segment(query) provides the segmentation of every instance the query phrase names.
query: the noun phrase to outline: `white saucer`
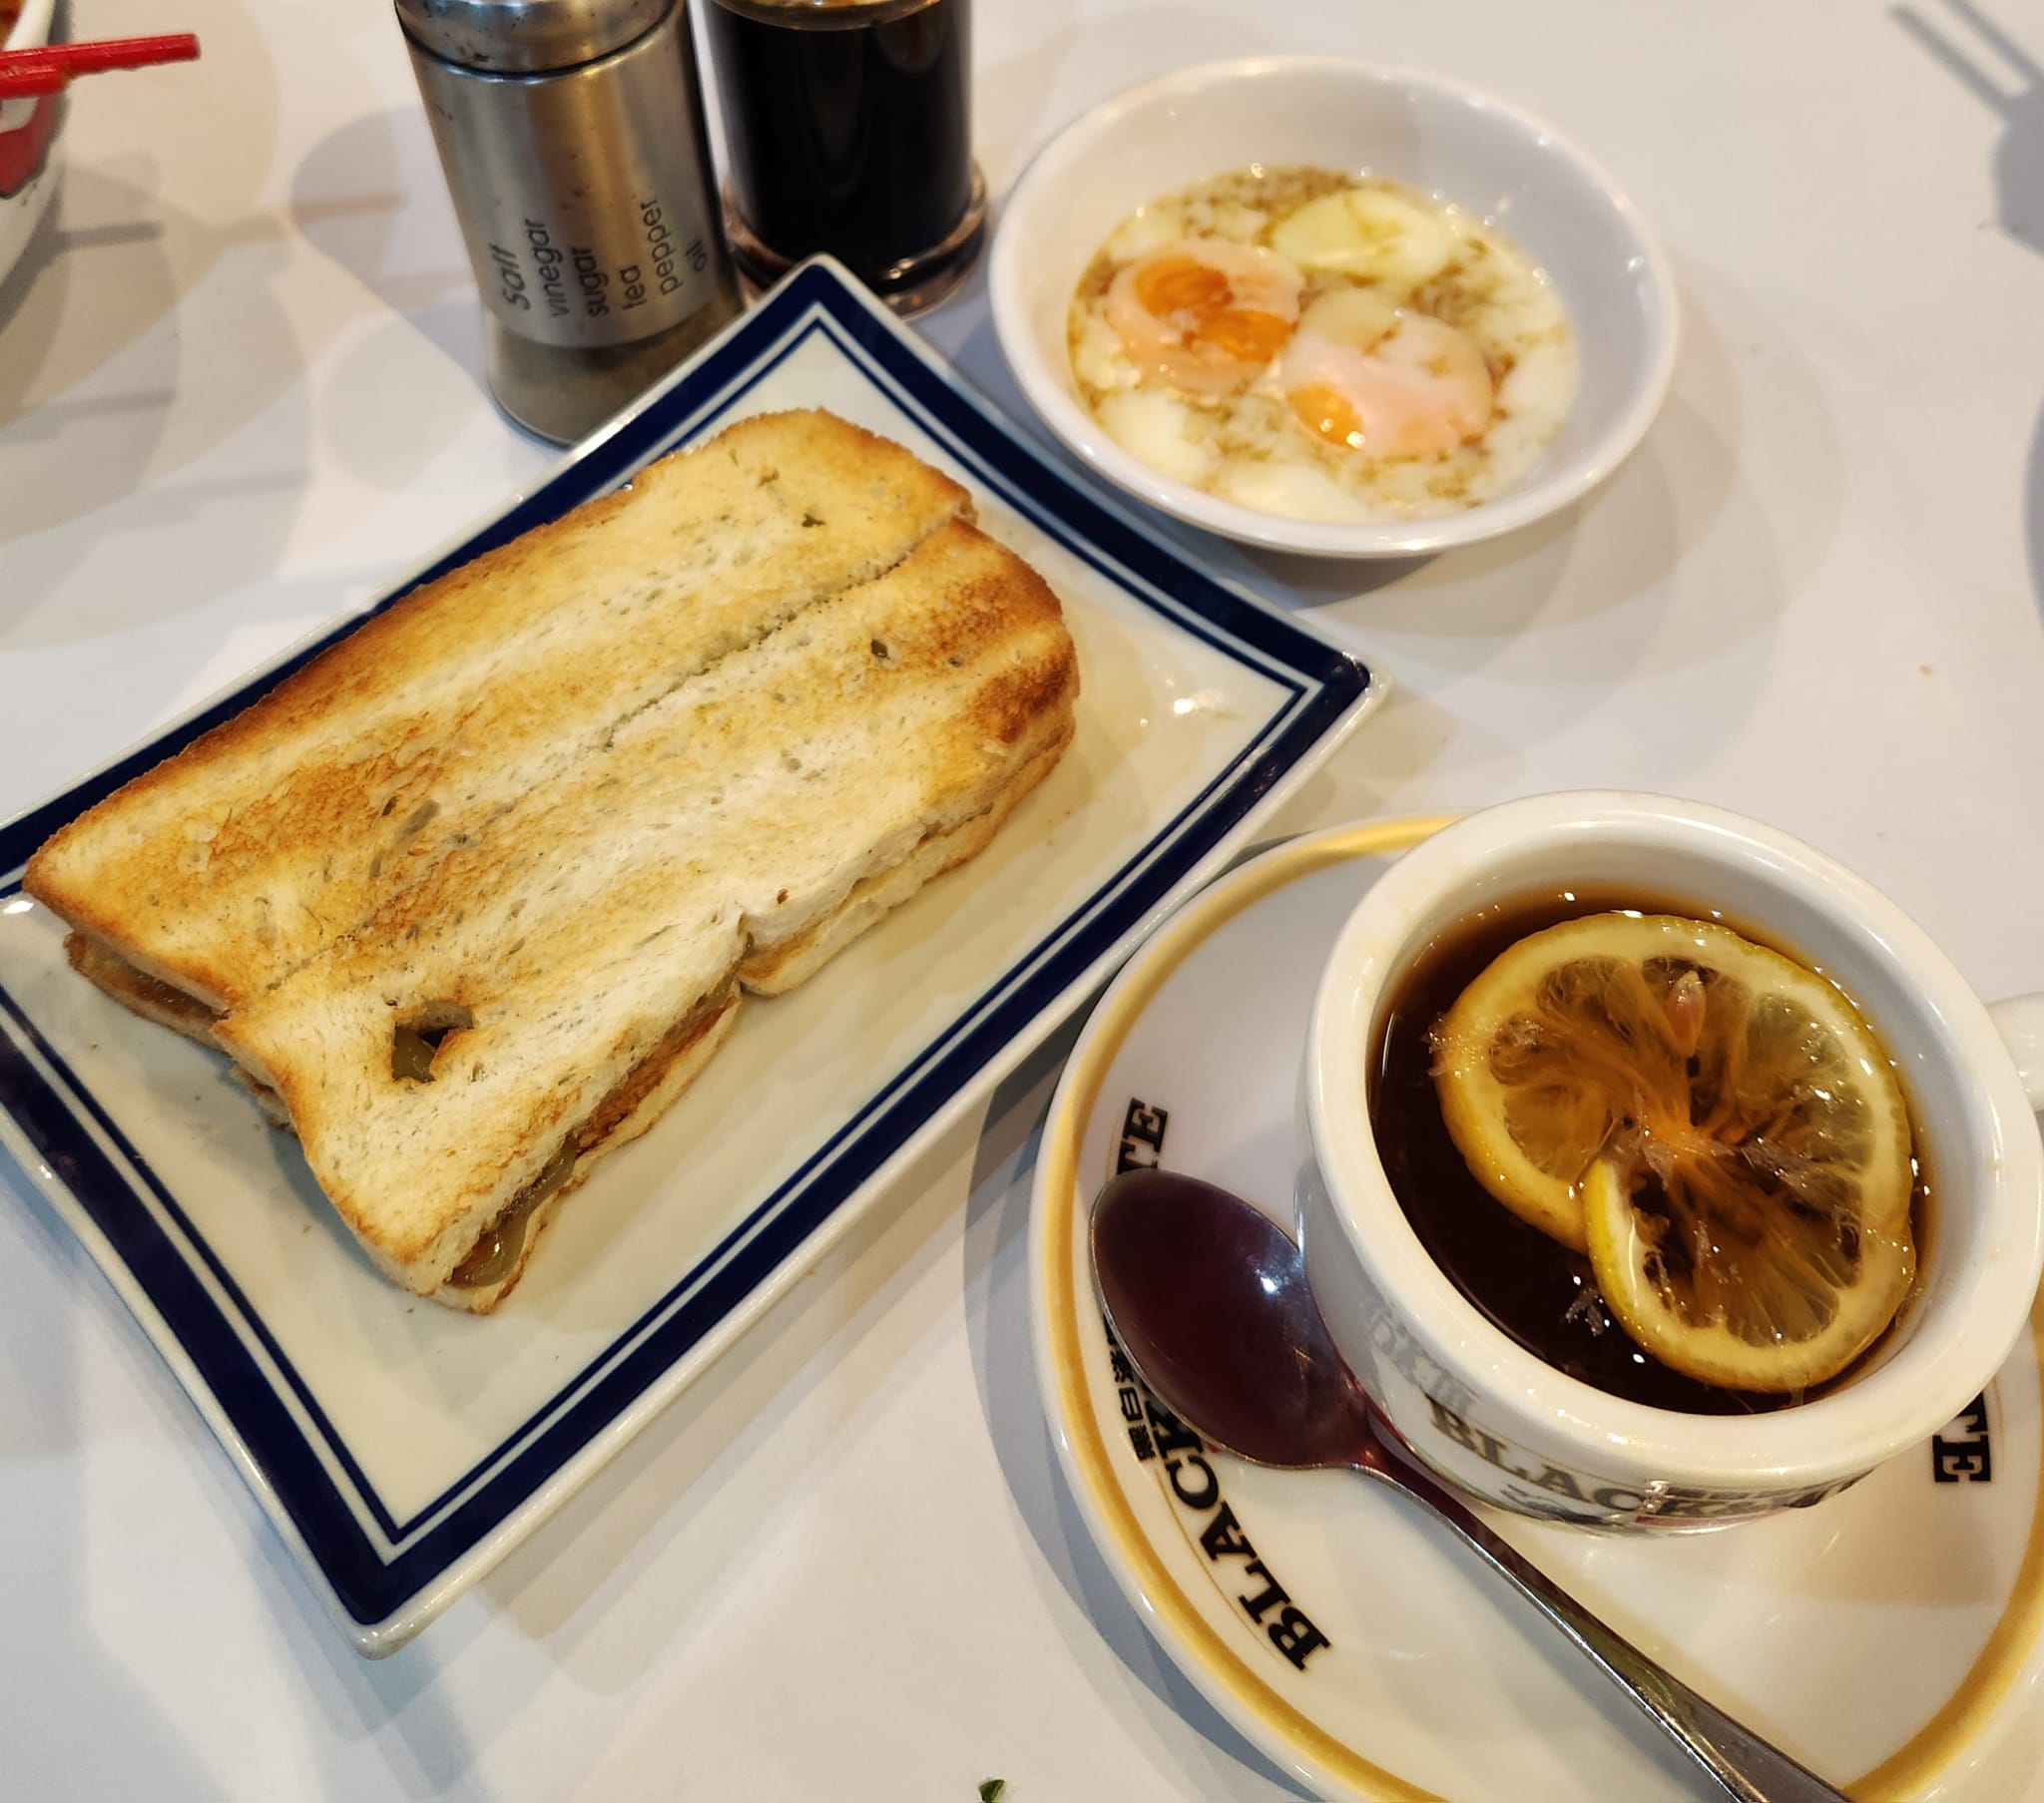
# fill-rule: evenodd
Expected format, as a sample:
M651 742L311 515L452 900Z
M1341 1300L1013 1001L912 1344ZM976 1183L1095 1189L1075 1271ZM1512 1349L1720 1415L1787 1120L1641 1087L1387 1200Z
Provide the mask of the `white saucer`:
M1584 1797L1647 1803L1698 1796L1700 1780L1599 1676L1404 1500L1341 1473L1284 1474L1215 1456L1213 1498L1197 1465L1162 1455L1096 1305L1085 1232L1090 1197L1122 1161L1159 1162L1228 1184L1288 1224L1296 1142L1291 1098L1314 980L1338 927L1384 862L1441 822L1393 819L1293 840L1231 873L1174 916L1126 967L1084 1029L1052 1104L1038 1160L1031 1249L1033 1331L1045 1404L1066 1474L1104 1558L1152 1632L1221 1713L1282 1768L1327 1797L1501 1803ZM1603 1537L1491 1516L1512 1541L1666 1665L1859 1799L1990 1800L1967 1777L2036 1685L2044 1598L2044 1434L2039 1434L2044 1323L1988 1388L1984 1411L1820 1507L1722 1533L1661 1542Z

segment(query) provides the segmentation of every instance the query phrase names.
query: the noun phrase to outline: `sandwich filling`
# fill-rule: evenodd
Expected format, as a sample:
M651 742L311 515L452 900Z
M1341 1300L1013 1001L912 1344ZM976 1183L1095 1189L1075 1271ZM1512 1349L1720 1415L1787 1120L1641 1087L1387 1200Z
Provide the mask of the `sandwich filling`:
M523 1253L528 1224L539 1207L567 1184L575 1170L578 1154L576 1135L568 1135L534 1181L480 1235L472 1249L447 1277L449 1286L459 1289L483 1288L503 1280L516 1268Z
M129 1009L202 1044L214 1045L212 1029L220 1013L201 999L136 967L112 948L75 931L65 938L65 951L72 968Z
M520 1262L530 1224L542 1204L566 1188L590 1155L610 1148L609 1141L654 1093L673 1068L697 1048L739 1002L736 983L661 1038L628 1075L607 1094L587 1120L567 1135L539 1174L488 1226L445 1281L456 1289L484 1288L508 1278Z

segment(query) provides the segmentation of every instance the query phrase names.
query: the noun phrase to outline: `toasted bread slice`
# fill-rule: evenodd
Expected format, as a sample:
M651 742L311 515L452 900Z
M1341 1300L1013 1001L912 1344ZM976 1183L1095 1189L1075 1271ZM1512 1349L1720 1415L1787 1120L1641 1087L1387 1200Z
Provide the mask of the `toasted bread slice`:
M476 1288L475 1247L502 1219L552 1206L589 1154L643 1128L693 1075L705 1020L729 1026L735 982L779 992L939 871L979 849L1070 740L1078 677L1057 600L1026 565L975 529L954 521L932 533L887 575L809 607L647 707L520 808L516 831L453 847L353 932L218 1023L220 1042L284 1100L318 1182L381 1267L414 1291L472 1307L495 1301L445 1291ZM428 1082L397 1074L395 1030L424 1023L436 1034Z
M900 448L829 414L761 415L643 471L628 489L591 502L415 592L341 641L257 702L60 830L30 860L25 886L90 940L139 974L218 1011L256 995L367 917L448 852L487 838L528 795L604 745L635 714L815 604L888 571L945 521L971 515L966 491ZM163 996L125 981L110 991L170 1025Z

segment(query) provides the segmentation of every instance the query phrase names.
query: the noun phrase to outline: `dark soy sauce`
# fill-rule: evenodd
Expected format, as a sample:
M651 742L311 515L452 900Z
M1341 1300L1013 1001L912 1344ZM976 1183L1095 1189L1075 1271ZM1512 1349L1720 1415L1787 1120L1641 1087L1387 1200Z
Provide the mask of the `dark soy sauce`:
M817 251L835 254L866 280L882 284L892 266L935 247L960 225L971 198L969 0L881 0L865 4L805 4L798 0L714 0L705 16L724 107L734 201L745 225L775 253L792 260Z
M1512 900L1480 911L1427 948L1402 980L1378 1032L1368 1090L1372 1129L1389 1182L1423 1247L1466 1299L1510 1338L1556 1369L1614 1395L1645 1405L1694 1414L1722 1415L1770 1411L1806 1398L1797 1395L1749 1393L1711 1386L1670 1369L1638 1346L1605 1307L1588 1261L1504 1207L1472 1174L1444 1125L1432 1072L1431 1030L1471 981L1514 942L1568 920L1621 908L1699 918L1722 918L1679 900L1578 891ZM1920 1182L1911 1210L1921 1268L1924 1251L1924 1192ZM1844 1382L1879 1349L1880 1341L1815 1394ZM1766 942L1738 922L1726 923L1752 940Z

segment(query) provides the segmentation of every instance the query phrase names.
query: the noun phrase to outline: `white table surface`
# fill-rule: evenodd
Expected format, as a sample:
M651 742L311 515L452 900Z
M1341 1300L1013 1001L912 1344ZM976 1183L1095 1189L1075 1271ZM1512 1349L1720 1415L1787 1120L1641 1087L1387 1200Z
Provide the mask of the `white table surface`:
M2003 55L1963 0L1876 4L1302 0L977 0L978 152L997 197L1044 135L1118 87L1186 63L1269 49L1339 51L1443 69L1540 113L1606 163L1663 235L1681 284L1686 334L1672 399L1644 448L1601 496L1507 542L1396 571L1266 562L1255 578L1395 675L1397 695L1284 813L1284 829L1582 784L1662 788L1761 814L1857 866L1923 922L1986 995L2044 984L2034 905L2044 881L2044 74ZM0 1157L0 1795L13 1798L969 1799L980 1777L1006 1775L1011 1803L1296 1795L1174 1674L1111 1583L1056 1474L1029 1363L1023 1256L1028 1154L1055 1066L1043 1058L900 1189L778 1314L418 1643L378 1665L348 1651L148 1342L18 1168ZM547 464L481 392L477 306L395 26L386 9L320 0L75 0L86 35L193 27L207 50L199 68L88 84L74 96L58 210L0 301L0 817L40 798L392 577ZM1013 401L977 281L926 326L999 401ZM1965 1791L1970 1799L2044 1798L2044 1699ZM2043 63L2039 0L1980 0Z

